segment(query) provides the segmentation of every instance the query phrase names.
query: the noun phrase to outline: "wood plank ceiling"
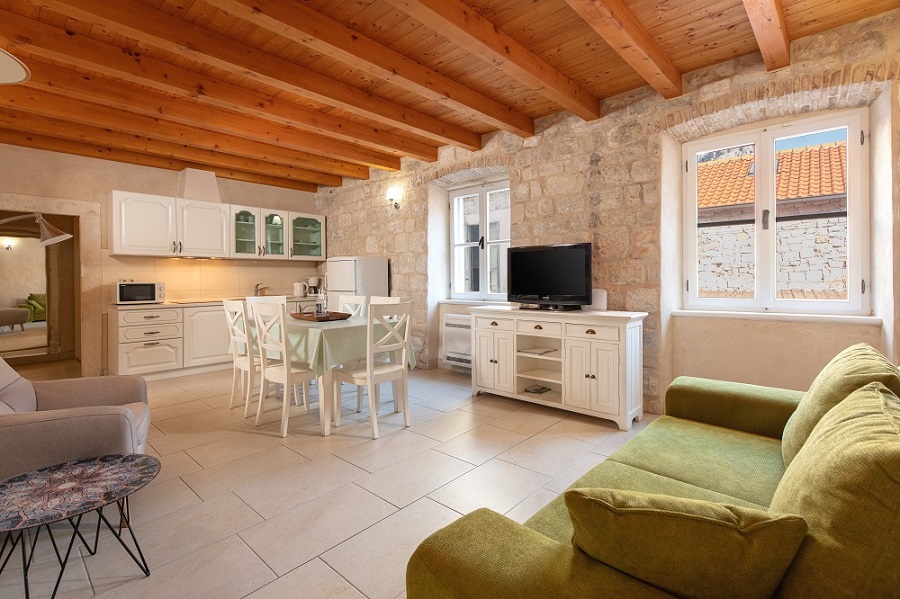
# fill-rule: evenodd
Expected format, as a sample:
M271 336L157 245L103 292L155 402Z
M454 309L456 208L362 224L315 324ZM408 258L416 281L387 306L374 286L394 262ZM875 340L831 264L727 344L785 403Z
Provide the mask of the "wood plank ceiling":
M0 45L31 68L32 78L24 84L0 87L0 142L176 170L188 167L211 170L221 177L308 191L341 184L343 177L366 179L371 168L397 170L402 156L433 162L445 144L477 151L483 134L500 128L526 138L534 133L534 119L566 109L585 120L600 118L599 100L649 84L667 99L681 95L681 74L760 50L770 71L790 64L790 41L898 7L896 0L47 0L0 0Z

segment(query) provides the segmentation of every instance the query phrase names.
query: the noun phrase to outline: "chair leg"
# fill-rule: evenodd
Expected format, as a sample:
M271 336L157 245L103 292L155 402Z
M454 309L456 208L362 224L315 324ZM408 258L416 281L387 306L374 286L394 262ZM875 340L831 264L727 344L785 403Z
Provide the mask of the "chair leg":
M402 394L402 407L404 414L404 422L407 429L410 425L409 405L408 396L408 379L405 371L400 384L401 388L399 394Z
M229 403L229 408L234 408L235 406L237 393L238 381L239 376L241 376L241 381L243 381L242 375L238 375L240 371L235 364L233 368L232 386L230 402Z
M250 407L252 403L252 393L254 385L255 369L251 364L251 369L245 373L242 372L242 380L244 383L243 395L244 395L244 416L246 419L249 415Z
M259 426L263 403L264 403L264 397L268 395L268 382L263 374L261 372L260 384L259 399L257 408L257 412L255 420L255 425Z
M291 404L290 399L290 390L292 386L286 383L283 386L282 403L281 437L286 437L287 433L289 418L289 413Z
M363 387L358 385L356 388L357 398L357 406L356 413L360 413L362 409L363 393Z
M369 405L371 425L372 429L373 439L378 439L377 409L376 406L378 401L379 389L378 385L373 385L369 384Z
M302 385L303 399L303 403L304 411L307 412L309 411L309 395L310 387L309 382L303 382Z
M332 408L334 425L336 427L340 426L341 408L341 382L335 379L333 383L333 410ZM322 405L323 398L321 397L322 391L320 388L320 409L322 409Z

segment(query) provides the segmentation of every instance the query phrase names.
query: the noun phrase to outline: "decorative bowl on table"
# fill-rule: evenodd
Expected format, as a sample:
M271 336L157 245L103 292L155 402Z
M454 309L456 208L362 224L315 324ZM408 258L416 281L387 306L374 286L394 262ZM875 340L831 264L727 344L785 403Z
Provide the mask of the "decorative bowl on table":
M290 313L291 317L300 320L316 322L343 320L351 317L351 314L342 312L329 311L324 314L306 313Z

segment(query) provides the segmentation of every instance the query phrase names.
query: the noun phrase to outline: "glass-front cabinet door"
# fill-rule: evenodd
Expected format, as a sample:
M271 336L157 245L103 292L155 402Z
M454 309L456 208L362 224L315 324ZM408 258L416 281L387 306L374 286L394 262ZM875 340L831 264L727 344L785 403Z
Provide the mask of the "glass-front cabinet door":
M233 239L230 256L247 258L262 257L262 247L259 241L259 209L247 207L231 205L231 218L233 230Z
M288 212L269 210L263 209L261 215L263 248L262 257L269 259L286 259L288 256L287 230Z
M290 259L297 260L326 260L326 241L325 218L321 215L297 213L290 213Z

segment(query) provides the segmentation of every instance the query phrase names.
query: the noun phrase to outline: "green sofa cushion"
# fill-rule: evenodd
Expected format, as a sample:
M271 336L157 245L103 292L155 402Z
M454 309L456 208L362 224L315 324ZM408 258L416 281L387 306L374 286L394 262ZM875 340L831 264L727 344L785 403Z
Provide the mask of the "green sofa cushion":
M872 383L857 390L824 415L787 469L771 503L771 510L801 515L809 525L809 532L779 590L780 597L896 597L900 589L900 436L900 398L879 383Z
M568 488L570 489L600 487L646 492L756 508L765 510L768 506L750 503L738 498L711 491L677 480L649 472L642 469L608 459L592 469ZM561 543L570 543L574 530L562 494L545 506L525 522L525 526ZM647 434L646 429L639 436Z
M39 308L45 309L47 305L47 293L32 293L28 295L27 301L36 303Z
M741 507L667 496L607 489L575 489L565 492L565 499L574 527L573 544L601 562L681 597L697 599L723 597L757 599L767 598L774 592L806 534L807 526L801 517Z
M867 344L862 343L848 347L832 359L817 376L792 415L788 420L783 434L782 453L785 467L789 466L823 415L853 392L867 384L877 381L882 383L896 395L900 395L900 370L876 350Z
M35 311L43 311L44 307L40 305L37 301L29 299L27 302L31 307L35 309Z
M767 506L784 472L780 441L769 437L663 415L645 428L643 432L630 440L608 459L623 463L730 497L736 497L758 506Z

